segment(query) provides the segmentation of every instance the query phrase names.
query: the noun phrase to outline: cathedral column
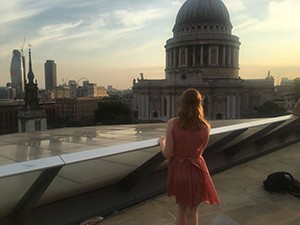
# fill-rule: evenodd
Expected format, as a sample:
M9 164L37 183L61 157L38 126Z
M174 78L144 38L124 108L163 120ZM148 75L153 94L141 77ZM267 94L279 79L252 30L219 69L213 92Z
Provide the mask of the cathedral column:
M225 45L221 48L223 49L222 54L222 66L225 66L226 64L226 46Z
M240 94L238 94L237 99L237 106L236 104L237 111L236 109L237 113L237 118L236 116L237 119L241 118L241 98Z
M145 112L144 99L144 95L141 95L139 99L140 99L139 103L140 113L141 118L143 119L145 115L144 110Z
M169 50L166 50L166 68L169 68Z
M166 109L166 101L165 103L166 100L164 95L162 95L161 98L160 103L161 101L160 112L160 117L163 118L167 115L165 115Z
M201 45L200 50L200 65L204 65L203 58L203 45Z
M196 63L196 48L197 47L193 46L193 53L192 62L192 66L195 67Z
M230 119L230 115L231 105L231 100L230 95L227 95L226 108L226 119Z
M238 107L237 104L237 96L234 94L229 94L228 96L227 94L226 109L226 118L229 119L236 119L237 117L237 110L238 112L237 107Z
M235 53L234 66L237 67L239 66L239 48L235 47Z
M232 66L231 61L232 63L232 51L231 46L228 46L227 59L227 64L228 66Z
M237 100L236 95L232 94L231 97L231 117L232 119L236 119L236 114L237 106L236 102L237 104Z
M214 45L210 46L209 45L208 54L208 63L209 65L213 65L214 66L219 65L219 47Z
M232 47L232 60L231 65L234 66L235 66L235 58L236 54L235 56L236 52L236 51L235 47Z
M173 64L172 59L172 49L169 49L169 60L170 64L169 65L170 67L168 68L172 68Z
M168 55L169 67L167 68L172 68L172 50L169 49L168 51Z
M166 97L167 105L166 103L167 109L167 117L170 118L171 116L169 115L171 115L170 111L171 107L170 100L171 102L170 97L170 95L167 95Z
M171 102L172 100L171 105L172 110L171 113L171 117L174 117L176 113L175 103L176 99L175 98L175 94L173 93L171 97L172 98Z
M177 58L176 49L174 48L172 49L173 53L173 63L172 67L175 68L176 66L176 56Z
M146 95L145 98L145 102L146 108L145 113L146 111L146 116L145 114L146 119L150 119L150 110L149 99L149 95Z

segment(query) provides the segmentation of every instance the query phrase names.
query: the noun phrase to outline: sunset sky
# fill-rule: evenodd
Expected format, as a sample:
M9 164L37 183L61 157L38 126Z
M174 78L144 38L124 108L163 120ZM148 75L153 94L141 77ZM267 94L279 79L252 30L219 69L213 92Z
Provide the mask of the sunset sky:
M6 82L10 82L10 63L13 49L20 49L26 36L24 52L28 64L28 43L32 45L33 70L39 84L39 88L45 88L44 75L44 62L50 58L57 63L58 85L72 79L77 81L82 77L86 77L90 81L102 86L112 85L116 88L123 89L131 88L133 79L138 77L143 72L146 79L164 79L165 53L164 45L167 39L172 38L172 31L178 10L185 0L41 0L11 0L0 2L0 86L5 86ZM244 79L266 78L269 69L277 82L284 77L294 78L300 76L300 13L300 0L223 0L229 11L233 27L233 34L239 37L241 42L240 55L240 76Z

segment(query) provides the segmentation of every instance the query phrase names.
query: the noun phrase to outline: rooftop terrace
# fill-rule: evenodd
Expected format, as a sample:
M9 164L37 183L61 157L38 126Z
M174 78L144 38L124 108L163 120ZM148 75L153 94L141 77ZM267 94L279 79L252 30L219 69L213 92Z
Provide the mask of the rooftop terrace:
M21 225L77 225L89 217L98 216L106 217L101 224L174 224L176 207L173 199L165 196L166 162L162 157L157 144L158 137L165 134L165 124L142 124L115 126L104 126L60 129L37 132L5 135L1 136L0 149L0 225L16 224ZM211 139L205 155L211 173L222 202L222 206L201 206L199 212L201 224L295 224L292 219L297 220L297 214L300 209L300 200L288 195L271 195L262 189L262 182L269 173L282 170L290 171L295 177L300 177L298 164L299 130L300 120L292 116L286 116L266 119L212 121ZM292 223L285 223L288 218Z

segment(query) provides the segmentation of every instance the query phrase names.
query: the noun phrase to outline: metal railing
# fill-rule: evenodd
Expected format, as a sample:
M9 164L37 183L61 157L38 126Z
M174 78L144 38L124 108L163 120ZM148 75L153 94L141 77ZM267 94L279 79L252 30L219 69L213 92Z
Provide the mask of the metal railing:
M121 154L127 152L133 151L137 151L142 149L147 148L158 146L158 138L151 139L142 141L123 144L106 147L97 148L92 150L88 150L84 151L66 154L28 161L6 165L0 166L0 178L40 170L60 166L64 166L70 164L77 163L97 158L105 157L117 154ZM261 125L271 124L279 122L283 122L297 117L290 115L272 118L262 119L254 121L237 124L214 128L211 129L210 135L214 135L246 129L257 126L263 126Z

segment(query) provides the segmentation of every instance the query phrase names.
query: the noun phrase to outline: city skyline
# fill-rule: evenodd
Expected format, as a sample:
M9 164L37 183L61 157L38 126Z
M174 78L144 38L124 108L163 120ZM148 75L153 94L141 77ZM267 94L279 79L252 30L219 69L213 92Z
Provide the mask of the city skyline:
M45 87L44 72L44 63L48 60L54 60L57 65L57 84L70 80L79 80L82 76L102 86L112 85L117 88L122 89L131 88L133 79L138 77L143 72L146 79L164 79L165 57L165 41L173 36L172 31L178 11L185 0L146 1L142 0L116 0L112 1L104 0L97 1L91 0L84 1L72 0L46 0L41 2L34 0L13 0L8 3L0 2L0 41L1 45L0 64L0 86L5 86L6 82L10 82L10 63L13 49L21 49L24 37L26 37L24 52L26 59L26 67L28 67L28 43L33 45L32 49L33 71L41 89ZM244 79L266 78L269 69L276 80L285 77L292 79L300 76L300 47L298 43L300 39L300 28L298 24L299 18L300 2L296 0L222 0L229 11L233 29L233 34L239 37L241 42L240 53L240 76Z

